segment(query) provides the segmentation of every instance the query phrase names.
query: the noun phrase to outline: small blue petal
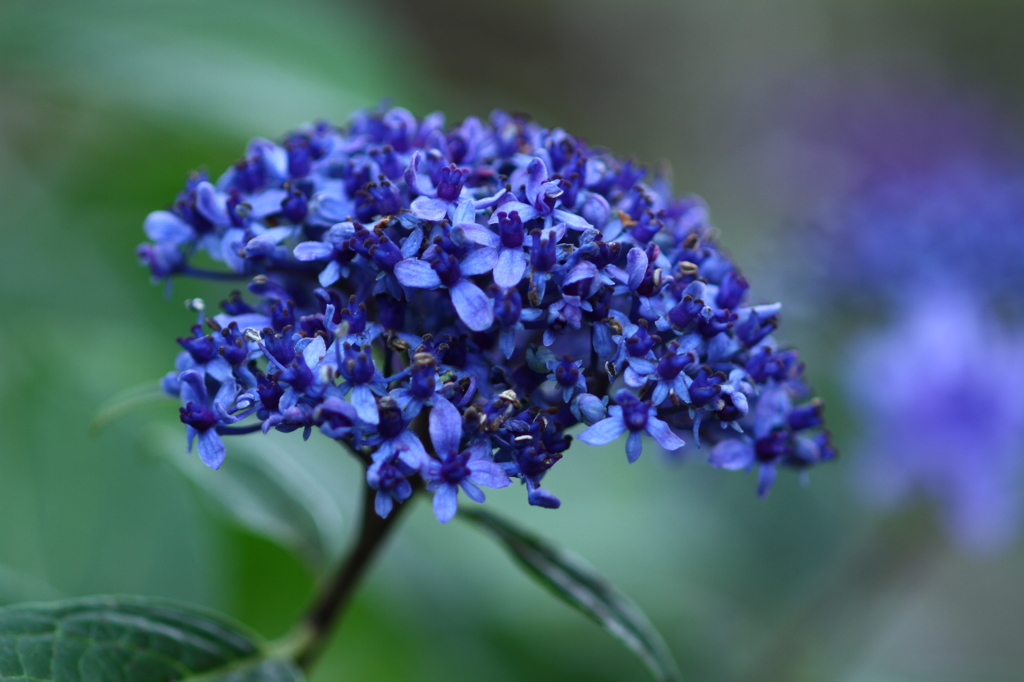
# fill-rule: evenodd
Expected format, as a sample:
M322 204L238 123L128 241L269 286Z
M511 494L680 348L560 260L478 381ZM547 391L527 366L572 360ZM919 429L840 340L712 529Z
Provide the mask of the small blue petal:
M466 280L459 280L451 289L452 301L461 320L473 331L485 331L492 325L494 318L493 303L480 288Z
M632 431L627 438L626 450L628 462L633 463L638 459L642 452L642 436L640 431Z
M429 431L436 453L441 457L446 457L458 453L462 432L462 419L458 409L447 400L439 396L436 400L429 417Z
M437 519L442 523L446 523L453 518L457 510L457 488L454 484L446 483L442 483L437 489L434 495L433 502L433 508Z
M198 437L198 450L200 459L209 467L213 469L219 469L225 458L226 449L220 436L213 428L199 432Z
M615 440L627 430L626 426L622 418L613 416L604 419L594 424L579 435L580 440L591 445L598 446L607 444Z
M753 445L749 441L738 439L729 439L721 442L714 446L709 454L709 463L716 467L729 470L740 470L748 468L753 465L755 458Z
M416 259L402 260L394 266L394 272L400 283L406 286L414 288L432 289L441 286L441 280L428 262Z

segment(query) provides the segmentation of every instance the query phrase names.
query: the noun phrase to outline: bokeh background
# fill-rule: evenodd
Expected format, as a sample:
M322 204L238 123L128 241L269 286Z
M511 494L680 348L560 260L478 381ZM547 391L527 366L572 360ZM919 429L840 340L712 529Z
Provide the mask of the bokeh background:
M646 456L630 468L616 448L572 450L545 482L564 502L557 512L528 507L515 487L490 494L493 506L586 557L648 611L691 680L1008 681L1024 677L1024 552L1015 535L979 550L944 524L941 493L882 505L863 489L864 434L873 428L848 379L859 339L899 317L884 302L887 288L907 290L879 273L867 299L823 281L837 260L830 220L850 193L850 169L913 169L900 154L928 159L979 135L996 168L1014 167L1024 102L1024 6L1018 3L899 0L686 1L608 0L302 2L113 0L8 2L0 13L0 602L113 592L159 595L221 608L271 638L285 633L316 584L303 559L251 529L288 518L289 509L264 518L251 506L247 526L224 518L216 499L246 492L216 486L213 473L188 468L174 401L152 403L94 424L112 397L164 375L193 316L180 302L191 295L218 299L218 289L182 281L168 300L134 261L144 215L171 202L189 169L207 167L216 175L238 157L251 136L276 137L300 123L325 118L341 124L352 110L387 98L421 115L441 108L452 121L502 108L518 111L650 164L671 163L677 192L695 192L707 199L723 242L750 276L756 299L785 301L780 339L801 349L844 458L813 472L810 486L784 476L766 501L755 498L753 477L712 470L697 457L680 463ZM334 638L313 680L636 680L646 674L630 654L519 573L491 541L460 522L441 527L421 502L388 546ZM338 523L320 528L329 554L343 545L354 516L359 472L327 443L282 437L229 446L263 459L297 458L307 474L288 479L315 489ZM952 123L907 142L945 108L952 107ZM884 391L888 377L869 360L857 370ZM999 230L1024 232L1008 208ZM1014 324L1014 306L1002 306L998 323ZM967 209L957 229L979 230ZM968 432L962 457L979 460ZM288 522L270 534L289 544Z

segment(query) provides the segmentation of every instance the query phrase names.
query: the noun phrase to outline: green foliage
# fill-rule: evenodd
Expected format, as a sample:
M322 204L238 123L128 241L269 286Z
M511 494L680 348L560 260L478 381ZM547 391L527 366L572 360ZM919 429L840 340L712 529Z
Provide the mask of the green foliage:
M595 622L639 656L655 678L661 682L677 682L680 678L677 666L661 636L636 604L579 557L571 552L554 546L524 531L495 515L479 509L462 512L462 516L472 521L498 539L526 571L553 594Z
M232 439L229 443L231 455L219 471L212 471L193 456L184 454L184 441L179 432L172 432L158 447L169 462L193 484L214 509L232 523L297 553L317 574L328 567L339 555L347 534L344 515L346 487L341 484L337 461L346 456L339 448L332 458L321 449L309 447L300 441L284 447L278 439L257 436Z
M189 680L211 682L300 682L303 676L290 662L274 658L257 638L216 614L159 600L130 597L91 597L48 604L28 604L0 609L0 680L31 680L42 682L152 682Z

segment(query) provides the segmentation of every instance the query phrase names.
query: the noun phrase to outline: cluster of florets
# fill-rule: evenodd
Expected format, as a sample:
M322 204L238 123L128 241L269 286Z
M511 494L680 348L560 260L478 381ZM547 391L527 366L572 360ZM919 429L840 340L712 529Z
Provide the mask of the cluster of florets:
M184 275L246 280L250 298L234 292L211 317L194 301L200 317L163 386L182 401L181 417L204 462L217 469L226 455L221 436L236 433L319 429L365 459L379 514L385 516L421 484L434 493L434 509L441 522L454 516L458 489L477 502L485 498L479 486L502 488L518 477L527 487L529 503L554 508L560 503L540 482L571 445L566 430L583 423L580 441L602 446L625 434L629 461L639 458L645 433L668 452L684 446L680 433L710 445L710 463L728 469L760 468L759 491L766 494L779 466L805 468L834 455L822 426L821 405L808 398L796 353L778 349L772 338L779 305L747 305L748 283L715 244L703 205L693 198L673 199L662 177L644 185L645 171L567 134L497 111L487 123L471 117L449 131L437 113L421 120L398 108L356 115L344 131L322 123L291 132L280 144L260 139L215 184L194 173L170 209L149 214L139 255L157 280ZM201 252L221 267L201 269Z

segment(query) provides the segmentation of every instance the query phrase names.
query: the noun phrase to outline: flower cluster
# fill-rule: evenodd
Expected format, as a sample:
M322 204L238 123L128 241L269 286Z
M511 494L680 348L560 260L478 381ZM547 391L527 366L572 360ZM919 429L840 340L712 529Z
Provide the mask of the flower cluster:
M821 405L808 397L797 355L772 341L779 305L748 305L748 283L715 242L700 200L673 198L661 176L644 183L646 171L567 134L500 112L447 129L439 113L421 119L397 108L357 114L343 131L324 123L298 129L278 143L258 138L217 182L194 173L169 209L149 214L139 255L157 281L181 275L240 280L251 296L233 292L216 315L207 315L201 301L190 302L199 317L163 387L182 400L181 417L204 462L216 469L224 459L223 435L261 430L320 432L343 442L368 462L367 482L376 492L376 509L383 517L421 485L433 492L435 513L443 523L456 513L458 490L477 502L485 498L479 487L501 488L517 477L525 484L530 504L554 508L561 503L540 482L571 444L566 430L582 423L581 441L602 446L625 434L628 459L640 457L645 434L670 452L685 445L681 435L710 444L710 463L726 469L760 468L759 491L766 494L780 465L802 469L835 456L822 425Z

